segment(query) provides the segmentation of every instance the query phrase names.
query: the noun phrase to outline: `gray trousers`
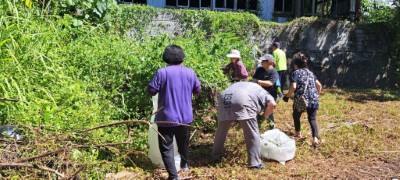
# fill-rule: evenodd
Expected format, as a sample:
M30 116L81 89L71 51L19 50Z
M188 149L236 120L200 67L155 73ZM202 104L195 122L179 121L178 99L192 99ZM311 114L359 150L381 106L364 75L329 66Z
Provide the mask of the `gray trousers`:
M261 163L260 154L260 150L261 148L259 130L257 121L256 117L251 119L243 120L232 120L218 121L218 126L215 137L213 146L212 155L212 160L217 160L221 158L223 154L224 148L224 142L225 144L227 134L230 128L231 122L238 121L244 133L245 142L247 150L248 158L248 162L249 166L257 166Z

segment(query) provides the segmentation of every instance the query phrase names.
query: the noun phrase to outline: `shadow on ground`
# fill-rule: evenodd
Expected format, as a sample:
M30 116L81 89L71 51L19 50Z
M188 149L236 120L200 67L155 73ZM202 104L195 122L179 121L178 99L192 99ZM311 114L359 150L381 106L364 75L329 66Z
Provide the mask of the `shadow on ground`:
M346 97L347 100L360 103L364 103L368 101L386 102L387 101L399 101L400 99L400 92L395 90L391 90L371 89L361 89L357 88L355 89L329 89L328 92L334 94L342 95Z

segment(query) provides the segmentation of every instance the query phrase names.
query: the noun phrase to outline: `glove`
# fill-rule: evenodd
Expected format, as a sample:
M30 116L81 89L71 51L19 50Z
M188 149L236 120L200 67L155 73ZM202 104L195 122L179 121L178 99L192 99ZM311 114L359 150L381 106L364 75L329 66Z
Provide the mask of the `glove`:
M284 102L288 102L289 101L289 97L285 96L282 98Z
M275 128L274 121L273 121L269 118L267 118L267 125L270 131L271 130Z
M258 83L259 80L254 78L251 80L249 81L251 82Z

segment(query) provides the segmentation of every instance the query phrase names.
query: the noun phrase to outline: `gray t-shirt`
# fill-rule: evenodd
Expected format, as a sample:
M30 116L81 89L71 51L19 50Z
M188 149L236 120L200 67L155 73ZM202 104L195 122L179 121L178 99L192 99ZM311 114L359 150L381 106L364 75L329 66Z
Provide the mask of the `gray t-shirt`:
M270 101L275 102L272 96L259 85L255 83L251 82L236 82L230 86L222 92L218 99L218 121L231 120L244 120L252 118L256 118L259 113L265 108L266 104L270 102Z

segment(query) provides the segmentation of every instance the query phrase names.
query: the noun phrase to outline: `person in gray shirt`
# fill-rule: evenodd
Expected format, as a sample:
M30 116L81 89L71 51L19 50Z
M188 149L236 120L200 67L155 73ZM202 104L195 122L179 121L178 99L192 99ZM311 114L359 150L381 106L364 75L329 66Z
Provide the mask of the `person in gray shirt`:
M212 160L215 162L219 161L222 157L227 134L230 128L231 123L237 121L243 130L248 156L248 163L250 168L262 169L266 166L261 162L260 151L261 147L259 129L257 121L257 115L263 111L263 119L267 118L273 111L276 105L274 98L258 84L251 82L236 82L223 91L218 98L218 125L212 151Z

